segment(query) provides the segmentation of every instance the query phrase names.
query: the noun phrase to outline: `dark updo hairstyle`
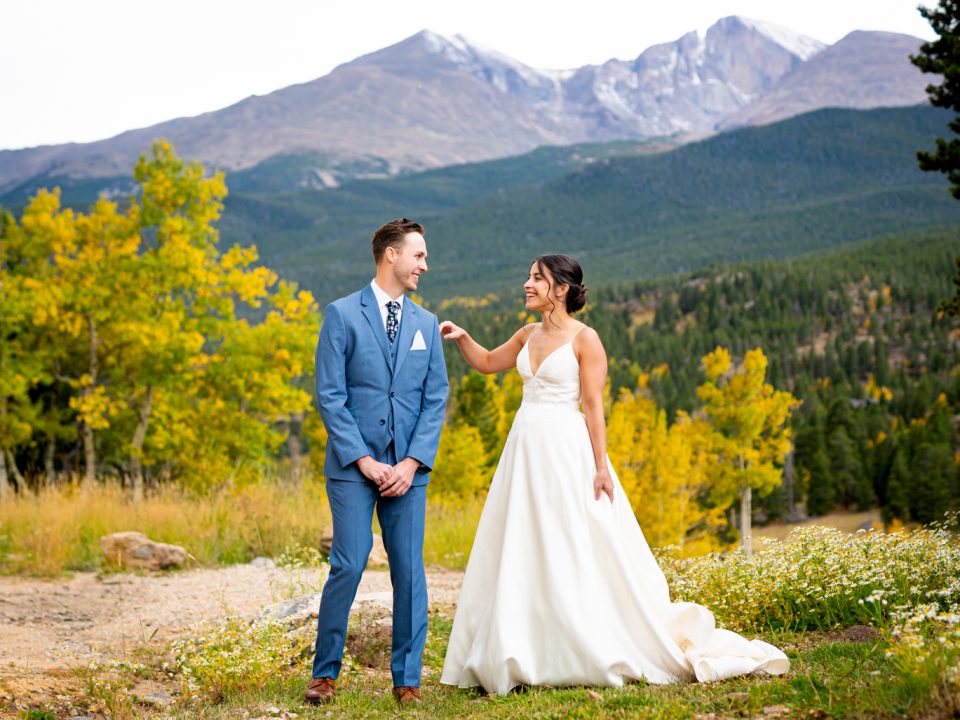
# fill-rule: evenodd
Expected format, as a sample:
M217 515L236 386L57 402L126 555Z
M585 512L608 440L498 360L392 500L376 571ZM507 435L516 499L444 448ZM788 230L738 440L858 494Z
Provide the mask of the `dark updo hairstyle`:
M542 275L545 267L549 271L557 285L568 285L569 289L565 299L565 305L568 313L573 314L585 307L587 292L587 287L583 282L583 274L582 269L578 262L570 256L562 254L546 254L538 257L534 261Z

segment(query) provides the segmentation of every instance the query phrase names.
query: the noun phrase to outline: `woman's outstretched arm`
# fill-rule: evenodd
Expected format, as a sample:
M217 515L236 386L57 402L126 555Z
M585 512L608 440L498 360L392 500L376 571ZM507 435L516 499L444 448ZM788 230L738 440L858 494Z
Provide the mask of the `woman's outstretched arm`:
M613 503L613 485L607 462L606 441L606 431L603 407L603 391L607 374L607 359L603 345L597 333L588 327L579 333L574 342L574 349L577 354L580 367L581 401L595 459L596 473L594 480L595 499L599 500L602 492L606 494Z
M440 324L440 331L443 338L449 340L453 340L469 365L479 372L485 374L490 374L510 369L515 367L518 354L523 347L534 324L524 326L515 333L509 340L493 350L487 350L472 339L466 331L450 321L445 321Z

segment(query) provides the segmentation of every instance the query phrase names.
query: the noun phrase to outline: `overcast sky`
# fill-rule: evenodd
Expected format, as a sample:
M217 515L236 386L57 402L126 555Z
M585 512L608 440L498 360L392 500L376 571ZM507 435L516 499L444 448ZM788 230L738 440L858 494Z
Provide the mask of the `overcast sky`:
M469 3L452 0L260 0L5 0L1 15L0 62L0 149L96 140L127 130L224 107L252 94L262 94L324 75L343 62L399 41L425 28L445 34L460 34L535 67L560 69L635 57L651 44L670 41L693 29L702 32L720 17L734 14L778 24L830 44L855 29L897 31L928 39L933 33L916 9L917 0L685 0L673 3L645 0L474 0Z

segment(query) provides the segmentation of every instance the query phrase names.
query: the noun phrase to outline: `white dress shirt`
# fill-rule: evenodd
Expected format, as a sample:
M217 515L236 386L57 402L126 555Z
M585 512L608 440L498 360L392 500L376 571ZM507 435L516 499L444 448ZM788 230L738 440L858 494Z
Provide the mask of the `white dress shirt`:
M381 317L385 331L388 313L386 305L392 300L399 302L400 306L397 315L398 328L402 316L404 295L402 294L395 298L390 298L377 284L373 279L371 286L377 300L380 311Z

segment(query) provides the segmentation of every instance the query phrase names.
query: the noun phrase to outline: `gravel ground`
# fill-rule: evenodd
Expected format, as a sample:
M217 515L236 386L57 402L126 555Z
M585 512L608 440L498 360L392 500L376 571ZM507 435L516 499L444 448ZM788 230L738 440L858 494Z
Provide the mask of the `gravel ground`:
M160 645L181 635L196 623L233 615L252 618L261 607L319 586L318 570L288 570L250 565L240 565L217 569L203 569L160 574L111 574L78 573L68 579L45 580L16 577L0 577L0 678L13 679L84 664L97 657L122 657L137 644ZM432 609L451 613L459 593L463 573L430 567L426 573ZM358 594L358 601L366 597L388 600L391 586L387 570L366 570Z

